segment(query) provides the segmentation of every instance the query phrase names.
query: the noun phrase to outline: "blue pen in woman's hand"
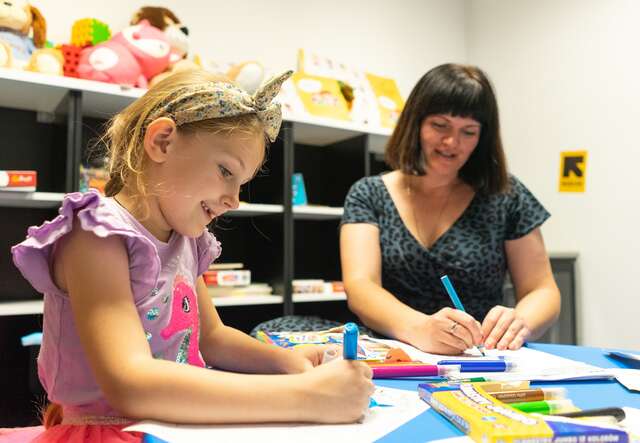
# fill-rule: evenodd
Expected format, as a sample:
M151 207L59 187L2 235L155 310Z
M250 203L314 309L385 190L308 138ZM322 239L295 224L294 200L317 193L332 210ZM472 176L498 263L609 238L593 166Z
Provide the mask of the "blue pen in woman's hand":
M466 312L463 305L454 288L448 276L444 274L441 279L446 291L450 298L455 308L463 312ZM483 345L473 346L482 356L486 356L483 350Z

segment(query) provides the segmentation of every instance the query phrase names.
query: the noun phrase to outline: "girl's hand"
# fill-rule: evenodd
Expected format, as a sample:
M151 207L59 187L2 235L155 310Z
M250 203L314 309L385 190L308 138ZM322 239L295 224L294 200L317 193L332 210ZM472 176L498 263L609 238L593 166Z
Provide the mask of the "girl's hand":
M325 423L349 423L354 422L361 418L369 406L369 399L375 388L372 379L372 370L366 363L350 360L337 359L325 364L323 364L304 374L307 401L304 403L309 406L304 412L311 414L306 418L310 421Z
M491 309L485 318L482 325L482 332L486 338L484 344L486 349L511 350L517 350L526 342L531 332L524 319L519 316L515 309L498 305Z
M323 358L326 351L331 350L340 351L341 347L334 345L305 345L301 346L298 346L293 349L293 351L301 356L308 361L312 365L307 368L309 369L315 367L323 363Z
M409 343L426 352L448 355L459 354L472 347L482 343L483 337L480 325L475 319L465 312L447 307L442 309L431 316L420 314L413 323L409 325Z
M306 372L321 364L322 364L325 351L332 349L338 349L338 347L334 345L299 345L292 349L285 350L286 352L286 360L282 369L284 373L292 374Z

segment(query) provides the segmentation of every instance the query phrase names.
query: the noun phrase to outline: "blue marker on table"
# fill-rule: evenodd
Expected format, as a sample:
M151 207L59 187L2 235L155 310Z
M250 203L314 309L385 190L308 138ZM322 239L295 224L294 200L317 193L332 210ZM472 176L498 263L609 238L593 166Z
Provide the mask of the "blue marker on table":
M445 289L454 305L455 308L463 312L466 312L463 305L456 292L448 276L445 275L441 277L441 280L445 288ZM481 348L481 346L474 346L483 357L485 354Z
M170 443L165 440L159 438L150 434L144 434L142 441L142 443Z
M354 323L350 322L344 325L343 340L343 358L346 360L357 360L357 352L359 331L358 326Z
M497 360L458 360L453 359L449 360L442 360L437 362L438 365L460 365L460 372L505 372L515 368L516 363L499 359Z

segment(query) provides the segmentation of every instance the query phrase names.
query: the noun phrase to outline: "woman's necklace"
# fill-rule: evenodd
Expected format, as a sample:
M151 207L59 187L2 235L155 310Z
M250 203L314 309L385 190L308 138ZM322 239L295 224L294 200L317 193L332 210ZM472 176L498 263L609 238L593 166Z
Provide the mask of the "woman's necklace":
M419 242L426 248L430 248L438 238L437 236L441 219L447 207L455 185L449 187L445 200L438 213L434 227L428 238L424 238L421 231L421 225L418 221L415 209L416 205L413 200L413 195L412 176L407 176L407 181L406 190L410 207L412 211L413 221L416 228L416 232Z

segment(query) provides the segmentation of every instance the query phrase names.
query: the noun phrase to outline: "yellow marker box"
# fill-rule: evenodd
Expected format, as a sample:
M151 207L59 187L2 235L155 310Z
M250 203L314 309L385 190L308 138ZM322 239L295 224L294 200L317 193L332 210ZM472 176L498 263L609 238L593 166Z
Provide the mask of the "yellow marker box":
M418 388L420 397L472 439L480 443L540 443L560 441L567 442L628 442L628 434L619 428L604 427L563 422L545 421L542 416L523 413L494 398L482 388L482 383L464 383L447 386L436 386L432 384L420 384Z

